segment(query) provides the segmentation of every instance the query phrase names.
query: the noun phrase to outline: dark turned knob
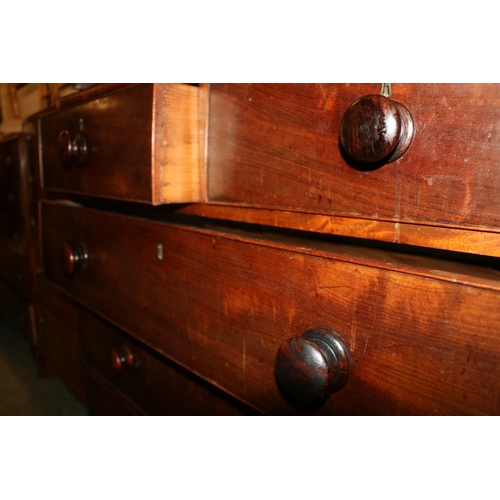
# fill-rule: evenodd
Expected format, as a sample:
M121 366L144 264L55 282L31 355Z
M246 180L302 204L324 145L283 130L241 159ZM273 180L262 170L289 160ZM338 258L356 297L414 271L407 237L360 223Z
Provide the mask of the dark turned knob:
M351 355L348 347L342 337L336 332L328 328L319 328L306 331L301 337L296 337L285 340L278 350L275 367L276 378L283 392L294 401L305 405L326 400L329 394L336 392L343 388L349 379L352 363Z
M69 132L66 130L60 133L58 137L58 152L62 167L66 170L70 170L74 164L80 167L85 166L88 162L90 154L90 148L88 139L82 132L78 132L75 136L74 140L72 142Z
M404 105L387 97L373 94L365 96L354 102L345 113L341 123L340 132L340 140L343 148L350 157L358 162L369 163L381 162L386 163L392 162L400 158L408 149L412 141L414 132L413 120L409 111Z
M74 162L78 167L83 167L88 163L90 152L89 142L86 136L82 132L78 132L75 137L72 143L72 151Z
M119 372L125 367L133 367L135 363L134 357L132 353L128 347L124 346L119 350L112 348L110 349L110 353L109 358L112 366L115 371Z
M66 130L60 133L58 137L58 155L63 169L68 170L72 167L72 144L69 132Z
M84 271L88 264L88 254L84 245L80 244L73 246L66 244L64 244L61 250L61 254L62 266L64 271L68 277L72 277L79 271Z

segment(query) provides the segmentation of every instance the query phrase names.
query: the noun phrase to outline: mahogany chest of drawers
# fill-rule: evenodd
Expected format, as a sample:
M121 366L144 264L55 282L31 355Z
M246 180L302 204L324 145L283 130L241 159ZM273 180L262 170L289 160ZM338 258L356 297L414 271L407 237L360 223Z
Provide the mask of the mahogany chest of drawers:
M52 357L82 360L77 372L70 376L88 402L91 413L134 414L211 414L410 415L498 414L500 410L500 307L498 175L500 87L496 85L393 85L392 95L379 96L380 85L301 84L273 85L154 85L127 86L122 90L72 101L68 106L33 117L27 123L39 144L38 181L39 266L39 301L69 327L73 340L63 349L52 349ZM353 157L366 146L368 162ZM66 301L68 313L59 313L58 301ZM354 116L364 95L364 114Z

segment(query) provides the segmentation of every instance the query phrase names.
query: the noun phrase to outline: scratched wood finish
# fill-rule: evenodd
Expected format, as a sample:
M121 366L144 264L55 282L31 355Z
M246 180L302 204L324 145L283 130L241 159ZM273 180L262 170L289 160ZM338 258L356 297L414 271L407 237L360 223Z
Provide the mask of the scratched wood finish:
M226 394L174 364L111 325L91 313L81 309L79 327L84 345L86 362L116 389L121 392L145 413L155 415L242 415L254 412L244 406L238 401L231 398ZM118 372L109 361L111 348L119 352L125 347L133 354L134 366L123 366Z
M410 148L400 160L371 171L349 163L339 148L339 128L343 115L353 101L365 95L380 92L380 84L211 84L210 89L210 105L208 151L208 201L222 203L239 203L250 206L369 218L373 220L400 221L465 227L500 228L500 164L500 84L393 84L392 99L404 103L415 121L415 136Z
M143 84L81 104L63 109L41 117L43 187L49 190L157 204L199 201L200 197L199 130L199 107L197 87L179 84ZM58 153L58 135L67 129L71 139L82 129L90 144L89 163L82 167L74 166L67 171L62 168Z
M51 281L122 329L183 366L255 408L270 414L298 413L280 396L274 374L275 352L284 340L319 326L327 326L342 334L353 355L352 377L346 387L329 398L327 405L317 410L316 414L500 414L500 338L498 334L500 286L497 274L481 278L406 264L397 264L336 251L334 246L316 249L304 241L300 247L280 240L261 240L254 237L164 224L53 203L42 203L42 219L44 272ZM91 253L88 271L68 280L61 267L59 250L64 243L84 242ZM157 244L163 244L163 260L158 259Z

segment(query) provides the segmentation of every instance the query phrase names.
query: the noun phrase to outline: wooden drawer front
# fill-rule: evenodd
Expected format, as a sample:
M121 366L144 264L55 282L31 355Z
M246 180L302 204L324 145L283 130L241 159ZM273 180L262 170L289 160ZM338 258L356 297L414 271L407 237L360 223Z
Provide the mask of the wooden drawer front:
M120 393L115 390L111 385L90 367L86 366L85 375L86 386L88 390L88 407L89 415L94 416L140 416L145 414L140 409Z
M198 88L186 85L167 84L144 84L52 114L41 119L43 188L67 192L158 204L165 203L198 201L200 196L198 114ZM83 133L87 140L89 152L84 166L70 164L63 168L58 147L58 136L66 130L72 142L78 132Z
M410 148L401 159L374 170L353 168L339 148L339 131L342 117L351 104L360 97L381 92L379 84L214 84L210 88L210 105L208 151L208 196L210 201L350 216L392 221L403 221L458 226L488 226L500 228L500 165L500 84L393 84L392 99L402 102L411 112L415 125L415 135Z
M497 378L500 365L499 305L500 295L493 280L468 281L459 275L421 270L408 266L392 266L378 261L351 257L322 250L307 249L198 229L177 227L63 205L42 204L44 266L47 277L84 303L139 339L254 407L269 413L294 413L294 409L280 396L274 374L275 354L283 341L318 326L328 326L341 334L351 348L354 364L352 378L344 389L333 395L319 413L351 414L467 414L500 412L500 385ZM67 243L86 242L90 259L87 270L69 280L63 273L60 261L60 247ZM162 261L158 257L158 246L163 245Z
M241 404L197 377L182 369L111 325L91 313L81 310L80 315L80 327L84 344L85 358L88 365L124 394L147 414L166 415L239 415L249 411Z

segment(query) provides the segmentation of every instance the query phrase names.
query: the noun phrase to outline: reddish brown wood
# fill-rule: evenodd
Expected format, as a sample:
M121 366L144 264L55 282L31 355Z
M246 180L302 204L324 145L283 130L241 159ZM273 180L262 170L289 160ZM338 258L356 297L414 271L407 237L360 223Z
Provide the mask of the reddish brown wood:
M348 384L312 412L318 414L498 414L500 408L498 373L500 347L497 333L500 281L496 272L404 255L330 244L321 247L312 237L294 240L271 234L238 233L227 228L194 229L44 203L43 242L46 274L58 287L129 333L121 332L95 316L77 318L68 305L55 299L54 288L43 279L36 280L37 297L74 332L60 328L60 349L51 349L64 365L80 357L71 339L77 329L85 341L90 413L219 414L238 413L215 386L263 412L275 414L301 413L279 390L275 370L276 353L283 342L319 325L329 325L342 334L351 350L354 368ZM401 159L377 169L356 166L339 148L339 126L344 113L356 98L379 91L380 85L212 85L209 106L200 107L200 130L204 129L202 116L208 116L208 198L214 205L178 207L186 213L305 230L499 256L497 165L500 97L496 85L393 85L393 98L407 105L416 121L416 135L410 148ZM41 198L78 194L134 200L127 190L136 189L144 172L127 163L130 159L152 157L165 166L170 146L155 139L170 129L167 95L153 93L157 128L148 154L133 152L119 156L130 135L114 128L116 121L98 133L103 148L113 143L119 158L107 181L105 163L99 164L100 180L83 177L92 167L96 150L84 168L73 165L69 175L80 175L79 185L47 186L37 194ZM68 279L61 265L60 248L66 242L73 247L82 241L89 245L89 269ZM26 144L32 166L38 164L38 117L27 123L32 142ZM112 348L122 357L128 347L136 362L115 374L108 355ZM32 238L38 238L37 209L29 206L22 220ZM98 102L84 104L78 96L61 114L77 108L92 111ZM43 162L44 171L56 166L63 175L54 147L54 163ZM40 253L27 244L27 251L35 254L38 268L43 268ZM200 158L204 158L204 134L200 134ZM41 113L43 135L46 118L51 120L51 113ZM127 211L143 217L142 209L128 207ZM180 150L176 156L183 166L187 156ZM157 197L169 182L154 187ZM79 126L71 131L71 143L79 132ZM158 250L160 242L164 252L160 261Z
M178 84L143 84L46 115L40 116L42 152L41 161L43 187L48 190L154 204L191 202L200 200L199 128L199 108L197 87Z
M152 160L151 155L153 88L152 84L134 87L78 106L63 109L41 119L43 186L47 188L119 198L147 201L151 199L151 180ZM73 138L83 130L92 144L92 160L86 169L72 168L66 171L61 168L61 158L68 169L73 163ZM60 156L58 141L61 133L64 138L64 155Z
M84 341L86 359L93 372L107 381L109 393L124 395L145 413L161 415L231 415L254 414L253 410L247 407L162 357L136 340L90 313L80 310L80 328ZM105 413L109 411L104 403L91 402L93 413ZM96 396L92 385L89 389L89 399L94 400ZM108 359L111 351L113 363Z
M444 227L437 225L407 223L359 218L303 213L281 210L274 210L231 205L197 204L191 204L178 209L179 213L202 216L214 219L220 219L283 228L289 228L309 232L389 242L394 243L482 255L500 257L500 231L493 228L487 231L476 228Z
M276 354L281 343L319 325L328 325L343 336L351 351L354 365L351 379L343 390L332 395L317 414L497 414L500 410L500 388L497 375L500 358L500 339L496 328L500 320L500 281L495 271L484 278L475 277L468 268L442 262L403 257L399 265L396 254L385 254L385 258L330 244L316 247L311 240L297 240L247 233L238 234L176 226L56 204L42 204L45 272L49 278L83 303L164 355L261 411L276 414L297 412L279 393L274 370ZM71 236L87 242L93 258L87 272L68 280L60 268L58 248ZM164 246L163 260L158 260L158 242ZM123 282L125 268L128 287L116 285ZM110 368L105 349L106 366Z
M210 202L235 203L249 206L400 222L468 227L500 228L500 179L498 161L500 154L500 84L393 84L392 99L404 104L412 114L415 125L415 136L410 148L400 160L370 171L353 168L342 154L339 144L339 130L343 115L357 98L380 91L380 84L213 84L210 88L209 138L208 145L208 198Z

